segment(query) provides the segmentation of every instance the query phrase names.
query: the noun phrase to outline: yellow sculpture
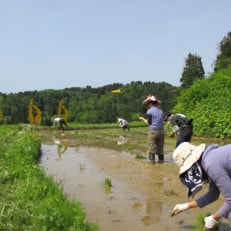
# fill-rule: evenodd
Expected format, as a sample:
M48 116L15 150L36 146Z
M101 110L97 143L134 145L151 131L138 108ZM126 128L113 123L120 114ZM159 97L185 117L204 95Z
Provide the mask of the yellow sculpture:
M34 125L38 125L40 121L41 117L41 111L34 103L34 99L31 99L29 105L29 117L30 123Z
M63 118L65 121L66 123L69 115L68 109L67 111L66 107L62 104L64 104L64 101L62 100L59 101L58 110L58 116L59 118Z

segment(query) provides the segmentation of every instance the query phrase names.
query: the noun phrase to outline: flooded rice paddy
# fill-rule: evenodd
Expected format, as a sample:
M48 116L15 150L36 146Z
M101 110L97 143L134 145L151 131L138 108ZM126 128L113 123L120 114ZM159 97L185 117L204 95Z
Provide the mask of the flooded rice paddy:
M187 201L187 195L186 188L179 181L177 173L178 169L172 161L172 152L174 148L174 141L165 144L165 157L166 163L152 165L147 158L146 132L146 128L124 132L119 129L89 130L64 131L50 130L42 131L42 153L40 163L48 174L53 176L55 181L61 185L66 196L71 200L79 201L83 206L89 221L98 224L101 231L151 231L155 230L162 231L195 230L198 221L197 217L201 214L205 214L209 212L214 212L223 202L222 197L215 203L202 209L197 208L185 212L171 218L171 211L176 203L183 203ZM224 231L231 230L226 220L222 222L225 223L218 229ZM105 179L110 179L112 187L105 187ZM201 194L206 190L205 186Z

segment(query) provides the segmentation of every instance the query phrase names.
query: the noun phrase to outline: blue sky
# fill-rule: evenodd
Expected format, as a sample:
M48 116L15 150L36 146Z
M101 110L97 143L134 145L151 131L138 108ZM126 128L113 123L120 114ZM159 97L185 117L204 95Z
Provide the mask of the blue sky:
M166 82L179 87L184 62L190 52L200 56L206 75L213 70L212 65L217 56L219 43L231 30L230 14L231 10L231 0L213 0L64 0L0 0L0 77L1 81L0 92L5 93L14 93L26 91L53 89L62 89L72 87L101 87L109 84L118 83L126 84L135 81Z

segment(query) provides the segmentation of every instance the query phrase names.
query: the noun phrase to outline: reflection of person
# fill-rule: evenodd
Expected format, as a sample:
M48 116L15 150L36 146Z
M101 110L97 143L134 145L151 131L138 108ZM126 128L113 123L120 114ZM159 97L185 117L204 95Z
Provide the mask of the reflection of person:
M144 105L150 107L147 111L147 120L143 117L138 117L139 122L140 121L144 121L148 126L148 135L147 140L148 138L149 154L149 159L153 162L151 163L155 163L155 154L157 154L160 163L164 163L164 151L163 153L164 145L164 126L163 119L164 117L162 109L159 107L160 101L157 97L153 96L150 96L145 100L143 102Z
M58 153L59 159L61 159L61 155L65 153L67 150L69 145L67 141L66 140L62 140L60 143L59 145L58 143Z
M197 199L183 204L177 204L174 208L172 212L172 216L177 214L190 208L199 207L201 208L217 200L221 192L225 199L225 203L220 207L218 211L210 216L205 217L205 228L210 229L214 228L218 225L218 221L222 218L226 218L227 219L231 210L231 144L220 146L216 144L212 144L208 146L204 144L200 144L198 147L188 142L184 142L178 146L173 153L173 160L180 168L179 172L179 176L181 181L188 189L188 197L193 196L200 190L205 183L208 183L209 185L208 191L203 195Z
M60 129L64 129L64 125L63 127L64 124L66 128L67 126L65 120L62 118L55 118L54 121L54 127L56 123L59 123Z
M54 143L58 145L58 153L59 159L61 159L61 155L65 153L67 151L69 144L67 140L65 139L66 135L65 134L61 134L61 135L60 139L54 137L56 136L53 134L53 139Z
M179 134L177 138L176 147L181 143L184 142L190 142L192 137L193 131L193 125L192 123L193 119L191 119L189 120L185 115L181 114L173 114L170 112L166 112L164 115L164 121L169 121L173 129L173 131L167 136L172 137L173 137L177 135L178 131L179 133Z
M128 121L124 120L126 119L118 118L118 122L120 123L120 127L124 129L123 130L124 132L126 128L127 129L130 131L130 129Z
M119 145L120 145L125 143L125 138L122 136L120 136L117 142L118 144Z

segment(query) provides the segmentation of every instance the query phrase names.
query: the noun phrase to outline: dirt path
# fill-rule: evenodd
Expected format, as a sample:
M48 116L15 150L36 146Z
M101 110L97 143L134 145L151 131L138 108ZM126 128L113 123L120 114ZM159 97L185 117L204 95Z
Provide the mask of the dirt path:
M146 156L144 149L145 145L141 147L139 145L145 140L145 136L130 133L123 137L115 135L116 139L106 139L104 134L89 134L84 138L85 134L79 132L76 134L65 132L65 139L59 139L69 144L67 150L62 154L60 159L58 153L58 144L54 144L53 137L51 133L43 135L44 139L42 147L42 156L40 164L44 167L48 174L53 175L55 180L62 183L65 194L71 199L79 201L83 204L87 217L90 221L98 224L101 231L126 231L131 230L140 231L159 230L157 231L194 230L197 215L213 211L224 202L220 200L212 205L202 209L196 209L185 212L175 217L170 216L171 211L176 203L183 203L187 200L185 187L180 184L177 175L178 170L172 162L171 157L173 146L169 145L165 145L165 158L167 162L163 164L152 164L146 159L140 159L130 152L142 154ZM110 179L112 183L112 189L108 190L102 185L106 178ZM226 225L222 230L229 230ZM124 143L117 145L122 139ZM135 142L137 145L131 147Z

